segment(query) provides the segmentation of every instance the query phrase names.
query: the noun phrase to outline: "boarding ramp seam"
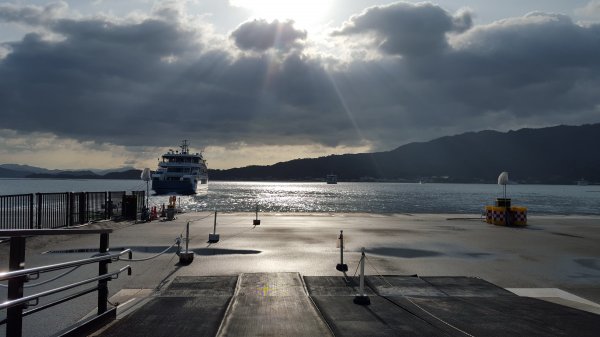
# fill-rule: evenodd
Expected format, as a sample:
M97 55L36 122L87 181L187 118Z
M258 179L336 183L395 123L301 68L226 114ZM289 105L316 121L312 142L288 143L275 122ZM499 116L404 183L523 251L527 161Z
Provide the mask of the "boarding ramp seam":
M319 316L324 324L325 324L331 334L331 336L335 336L334 330L332 328L323 314L314 301L312 297L311 297L306 285L304 278L304 276L300 276L300 277L302 284L303 289L311 304L316 311Z
M467 336L471 337L475 337L475 336L453 325L427 310L402 293L399 294L407 300L416 307L433 318L437 320L455 330ZM383 281L391 287L395 287L390 283L385 278L370 261L366 255L365 255L367 263L371 266ZM374 292L379 296L385 299L410 312L405 308L391 300L381 295L377 292ZM415 314L412 311L411 314Z
M228 306L219 325L219 327L215 336L222 336L223 334L224 325L226 321L226 319L229 315L233 309L232 308L235 301L239 293L241 285L241 277L242 273L238 275L236 283L236 287L232 296L230 300L229 301Z

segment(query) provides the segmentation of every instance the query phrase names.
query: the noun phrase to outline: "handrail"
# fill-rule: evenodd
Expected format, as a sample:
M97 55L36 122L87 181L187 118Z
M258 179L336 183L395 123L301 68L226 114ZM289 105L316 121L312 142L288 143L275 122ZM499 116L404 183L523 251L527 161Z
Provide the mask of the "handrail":
M6 336L21 337L23 332L23 317L30 314L65 302L96 290L98 297L97 316L93 317L86 325L106 318L107 313L112 313L109 319L115 319L116 308L108 309L108 281L118 278L125 269L131 276L131 267L127 265L119 270L109 273L107 264L119 260L121 256L128 253L131 261L132 251L127 249L115 254L109 253L109 235L113 229L94 229L90 230L72 229L65 230L0 230L0 236L10 236L10 247L9 272L0 273L0 280L8 280L8 287L7 299L4 303L0 303L0 310L7 309L6 319L0 321L0 325L6 324ZM28 237L42 235L72 235L74 234L100 234L99 253L92 257L80 260L64 262L56 264L25 269L26 241ZM24 283L39 278L41 273L71 268L71 272L80 266L98 262L98 276L28 296L23 297ZM67 296L27 312L22 311L29 306L38 306L40 302L39 298L72 289L93 282L98 282L97 286ZM67 272L54 278L63 277ZM51 279L45 282L55 280Z
M16 270L16 271L0 273L0 281L4 281L9 279L23 276L32 275L64 269L66 268L79 266L102 261L109 260L114 261L118 261L120 256L128 253L129 259L132 259L132 253L131 249L126 249L116 254L108 254L90 258L55 264L47 266L36 267L28 269Z
M98 285L94 286L67 296L60 299L56 301L43 305L27 311L22 312L22 317L25 317L35 313L63 303L71 300L98 290ZM2 320L0 320L0 325L6 324L9 318L5 318Z
M62 235L85 234L98 234L111 233L114 231L111 229L106 228L102 229L30 229L8 230L0 230L0 237L15 237L32 236L55 235Z
M27 296L21 298L16 300L8 301L0 304L0 310L16 306L22 304L50 295L67 290L89 283L110 278L111 279L116 279L112 277L118 275L124 271L128 269L128 275L131 275L131 267L128 265L116 271L92 278L81 281L71 284L45 291L40 293Z

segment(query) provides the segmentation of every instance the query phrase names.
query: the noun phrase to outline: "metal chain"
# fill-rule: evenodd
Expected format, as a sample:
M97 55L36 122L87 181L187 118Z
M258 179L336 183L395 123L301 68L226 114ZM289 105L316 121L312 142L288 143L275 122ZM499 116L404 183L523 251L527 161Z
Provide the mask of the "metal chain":
M399 294L407 300L416 307L425 313L444 324L462 333L467 336L474 337L475 336L457 327L437 316L424 308L405 295L401 293ZM371 268L373 268L380 277L382 279L391 287L393 287L393 285L385 279L385 278L369 260L365 255L366 260Z
M363 258L361 255L361 258L358 263L354 274L352 277L353 278L356 276L358 269Z
M138 259L119 259L121 260L131 262L138 262L145 261L156 258L164 254L178 243L176 242L161 252L157 254L146 258Z

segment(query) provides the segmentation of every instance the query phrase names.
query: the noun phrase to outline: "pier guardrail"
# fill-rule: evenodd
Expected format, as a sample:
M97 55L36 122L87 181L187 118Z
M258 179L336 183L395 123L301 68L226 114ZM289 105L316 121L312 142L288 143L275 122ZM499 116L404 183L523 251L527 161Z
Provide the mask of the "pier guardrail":
M6 319L0 321L0 325L6 324L6 336L22 337L23 317L66 302L84 295L97 291L98 297L97 315L73 326L68 332L72 335L79 335L84 334L116 318L116 307L108 308L108 286L107 282L118 277L122 272L127 271L130 276L132 268L128 265L112 272L108 272L108 264L114 261L118 261L122 255L128 254L128 259L133 259L131 250L127 249L115 254L109 254L109 234L113 231L109 229L68 229L54 230L0 230L0 236L10 238L10 248L9 271L0 274L0 281L8 281L7 301L0 303L0 310L7 310ZM85 259L25 269L25 258L26 238L30 236L55 235L72 235L75 234L100 234L99 252L97 256ZM39 278L40 274L69 268L73 268L92 263L98 263L99 268L98 276L72 283L31 295L24 296L25 283L31 280ZM24 311L29 306L38 306L40 298L70 290L93 282L98 282L94 286L77 292L30 310Z
M66 227L83 224L93 221L118 218L133 219L139 218L145 205L145 191L132 191L130 197L136 198L133 207L126 208L124 204L127 195L126 191L112 191L110 192L76 192L23 194L15 195L0 195L0 229L45 229Z

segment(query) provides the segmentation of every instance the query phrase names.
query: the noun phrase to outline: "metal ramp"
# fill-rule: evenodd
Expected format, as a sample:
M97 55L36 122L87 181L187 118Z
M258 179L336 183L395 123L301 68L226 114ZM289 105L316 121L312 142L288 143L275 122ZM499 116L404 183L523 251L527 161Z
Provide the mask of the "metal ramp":
M94 335L105 336L356 336L595 336L600 329L600 316L595 314L531 298L521 297L479 278L462 277L370 276L366 278L366 292L372 301L370 305L353 304L353 298L359 291L352 280L339 276L301 276L297 273L251 273L232 276L178 277L161 293L135 311Z
M327 326L318 313L309 298L299 273L254 273L250 274L242 274L239 281L238 290L218 336L331 336L330 332Z
M131 314L119 320L98 335L100 336L129 336L133 337L160 336L215 336L234 292L238 276L205 276L203 277L177 277L163 293L153 299Z

